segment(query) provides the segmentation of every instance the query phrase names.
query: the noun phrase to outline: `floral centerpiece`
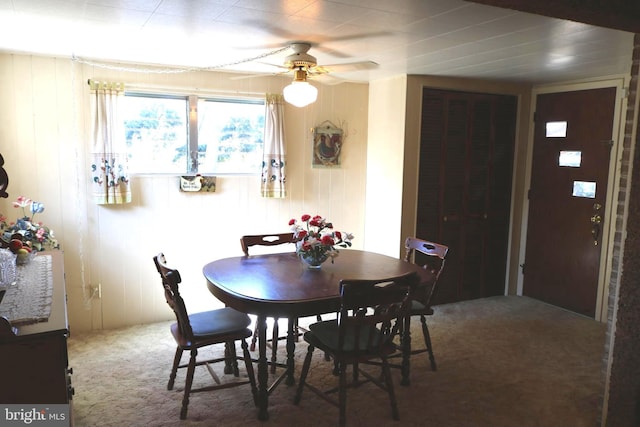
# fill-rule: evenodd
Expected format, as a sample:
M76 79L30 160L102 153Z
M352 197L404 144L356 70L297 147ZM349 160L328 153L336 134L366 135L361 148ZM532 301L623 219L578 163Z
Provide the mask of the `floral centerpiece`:
M296 245L296 252L300 257L304 261L311 267L318 267L330 257L333 264L335 257L339 255L338 247L346 248L352 245L351 241L354 237L352 234L333 230L333 224L324 218L318 215L312 217L307 214L301 216L301 224L296 219L292 219L288 222L294 233L294 241Z
M26 256L32 252L42 251L46 249L58 249L59 245L52 230L41 222L34 221L35 215L44 212L44 205L23 196L19 196L13 204L13 208L20 208L23 216L19 216L15 222L7 222L7 217L0 213L0 229L1 245L8 248L13 252L17 254L18 258Z

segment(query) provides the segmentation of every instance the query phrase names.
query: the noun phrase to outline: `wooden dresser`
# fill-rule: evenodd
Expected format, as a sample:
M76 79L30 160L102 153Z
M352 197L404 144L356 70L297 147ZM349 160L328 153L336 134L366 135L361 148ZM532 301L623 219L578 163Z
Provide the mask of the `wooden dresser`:
M0 403L11 404L69 404L73 393L71 382L71 370L68 366L67 346L68 328L64 268L62 251L40 252L37 257L50 256L50 264L47 259L47 273L44 273L52 284L44 301L51 301L50 312L47 320L41 320L36 323L12 325L4 318L0 318L0 383ZM20 286L31 286L32 284L19 282L15 285L9 286L3 299L7 303L7 297ZM6 308L0 300L0 313L6 315Z

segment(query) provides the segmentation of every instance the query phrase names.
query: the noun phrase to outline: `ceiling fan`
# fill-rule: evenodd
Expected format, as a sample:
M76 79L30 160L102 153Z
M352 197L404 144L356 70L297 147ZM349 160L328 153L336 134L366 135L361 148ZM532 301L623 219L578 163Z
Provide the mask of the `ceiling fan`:
M293 53L285 57L283 65L267 64L286 70L277 74L282 74L293 73L293 80L291 84L284 88L283 93L286 101L299 107L305 106L315 101L317 97L317 89L308 83L308 78L315 79L321 77L328 83L336 84L342 81L337 78L325 79L331 73L336 72L340 73L358 71L378 68L378 64L372 61L356 62L337 64L318 65L318 61L315 57L308 53L312 45L308 42L293 42L288 46Z
M347 63L319 65L316 58L308 53L312 46L311 42L296 41L289 44L285 49L293 50L293 53L285 57L283 66L271 63L261 62L261 64L286 70L275 74L280 75L293 72L294 78L303 81L308 77L315 78L321 76L325 76L331 73L341 73L366 70L377 68L378 64L372 61L353 62ZM258 75L236 77L235 79L251 78ZM340 80L334 79L338 82Z
M314 76L336 72L342 72L357 71L376 68L378 64L372 61L355 62L338 64L334 64L318 65L316 58L308 53L311 47L311 43L305 42L292 42L288 47L294 52L284 58L284 65L280 68L285 68L289 71L294 71L294 74L300 74L301 70L307 75Z

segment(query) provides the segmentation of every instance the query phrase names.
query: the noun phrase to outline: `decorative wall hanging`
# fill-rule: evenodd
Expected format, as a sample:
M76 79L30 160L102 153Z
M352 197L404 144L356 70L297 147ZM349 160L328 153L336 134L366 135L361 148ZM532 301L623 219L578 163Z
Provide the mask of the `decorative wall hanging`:
M340 166L340 157L343 140L343 130L339 128L329 121L326 121L313 129L313 148L312 167L335 167Z
M184 192L216 192L216 176L206 176L196 175L194 176L180 176L180 190Z

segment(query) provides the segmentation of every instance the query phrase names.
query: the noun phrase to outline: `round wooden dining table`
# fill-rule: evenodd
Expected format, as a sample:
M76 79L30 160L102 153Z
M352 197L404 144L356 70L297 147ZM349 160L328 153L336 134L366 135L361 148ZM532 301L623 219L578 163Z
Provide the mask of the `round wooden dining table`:
M293 319L327 313L336 313L340 307L339 283L343 279L379 279L395 277L416 271L421 276L421 283L426 284L433 280L433 274L419 266L399 259L376 253L350 249L341 251L334 261L327 261L318 269L310 269L294 252L225 258L208 263L202 268L208 288L213 295L228 306L242 312L257 315L258 345L258 419L268 420L268 366L266 352L266 317L289 318L287 346L287 384L293 384L295 340L293 334ZM407 367L406 371L408 376L408 354L403 362Z

